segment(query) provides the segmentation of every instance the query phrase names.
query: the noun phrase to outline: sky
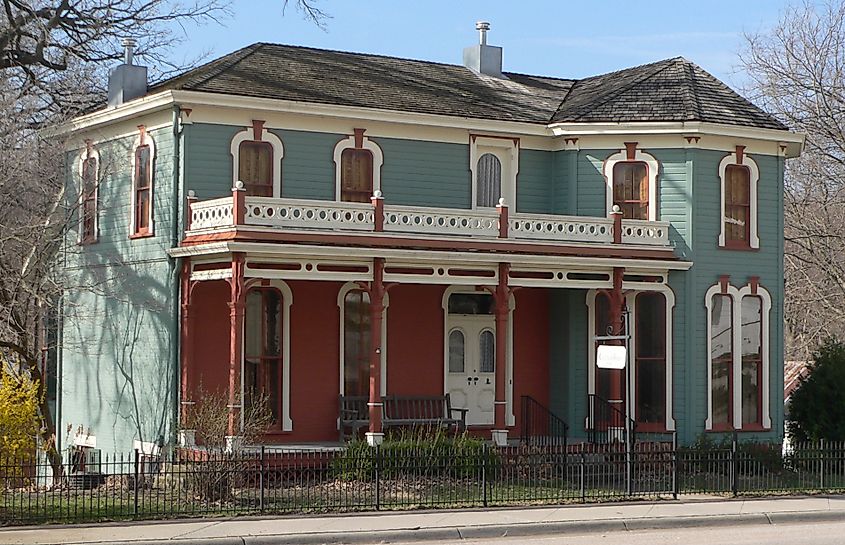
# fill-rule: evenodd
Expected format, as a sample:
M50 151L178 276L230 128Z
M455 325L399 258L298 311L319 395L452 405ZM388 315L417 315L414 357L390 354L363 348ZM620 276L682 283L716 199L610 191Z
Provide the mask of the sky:
M478 43L475 21L486 20L492 24L487 43L503 47L504 71L577 79L676 56L684 56L734 87L741 86L744 78L738 67L738 54L744 44L744 33L765 32L777 23L781 11L789 5L789 0L710 0L691 2L683 0L595 0L589 1L547 0L451 0L317 0L316 4L332 16L322 30L302 17L294 8L295 1L282 13L283 0L233 0L234 15L222 27L213 25L188 29L189 38L179 52L189 58L206 52L209 60L259 41L401 57L461 65L463 48Z

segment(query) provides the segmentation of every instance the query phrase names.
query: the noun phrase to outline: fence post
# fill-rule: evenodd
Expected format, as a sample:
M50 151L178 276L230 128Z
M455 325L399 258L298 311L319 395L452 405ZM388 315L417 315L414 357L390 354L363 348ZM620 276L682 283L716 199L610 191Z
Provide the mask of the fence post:
M134 490L133 517L137 517L139 508L139 465L140 457L139 450L135 448L134 453L134 482L133 486Z
M483 500L483 506L488 508L487 473L487 459L489 455L489 446L485 443L482 449L482 478Z
M737 434L735 430L732 437L731 458L731 492L734 497L738 496L738 455Z
M672 495L674 500L678 499L679 492L678 469L678 452L677 433L675 430L672 435Z
M374 474L375 486L375 509L376 511L380 510L380 464L381 458L380 445L375 446Z
M582 503L585 503L586 499L585 474L585 456L583 450L583 444L582 449L580 453L579 460L579 489Z
M820 441L819 458L820 456L820 491L823 491L825 487L825 464L826 458L825 443L825 439L822 438Z
M265 466L265 446L262 444L260 451L259 470L259 482L260 490L259 507L261 512L263 513L265 508L265 484L264 480Z

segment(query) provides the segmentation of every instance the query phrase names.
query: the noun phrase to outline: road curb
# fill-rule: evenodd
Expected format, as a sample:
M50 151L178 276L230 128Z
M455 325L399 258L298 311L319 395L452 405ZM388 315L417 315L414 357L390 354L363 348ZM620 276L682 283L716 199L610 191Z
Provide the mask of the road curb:
M340 544L357 545L404 542L417 542L474 539L489 539L501 537L519 537L568 534L575 535L579 534L728 526L769 525L808 522L845 521L845 510L829 511L758 513L659 517L628 519L607 519L558 522L520 523L505 525L486 525L431 528L403 528L374 531L332 532L262 535L215 538L181 538L153 541L144 540L110 541L112 545L160 545L165 542L175 545L328 545Z

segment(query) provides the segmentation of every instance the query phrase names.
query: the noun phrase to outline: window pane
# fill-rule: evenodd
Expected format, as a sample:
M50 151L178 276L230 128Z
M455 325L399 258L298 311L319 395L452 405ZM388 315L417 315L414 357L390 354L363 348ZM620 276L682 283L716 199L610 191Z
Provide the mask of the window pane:
M726 167L725 178L725 222L726 240L748 242L750 212L750 172L748 168L740 165L730 165Z
M476 294L462 293L456 293L449 296L448 309L449 314L469 314L473 315L484 314L493 314L494 308L494 302L491 294L481 293Z
M273 197L272 146L266 142L242 142L239 148L239 166L238 179L244 183L247 195Z
M341 155L341 200L349 202L369 202L373 192L373 155L368 149L344 149Z
M142 146L136 149L136 179L135 181L137 189L149 187L150 183L150 150L149 146Z
M90 193L94 191L97 180L97 161L96 157L90 157L84 160L82 168L83 191L86 196Z
M149 227L150 203L150 194L149 189L138 190L136 196L136 231L146 231Z
M741 306L742 326L742 400L742 425L763 423L760 413L760 403L762 398L760 381L762 372L762 300L756 296L747 296L742 298Z
M636 298L636 405L637 422L660 424L665 423L666 315L665 298L663 294L653 292L638 294Z
M479 372L484 373L491 373L495 372L495 344L493 331L486 330L481 332L479 339L479 346L480 350L479 354L480 362L480 367Z
M613 174L613 203L620 206L624 219L648 219L648 204L649 194L646 164L641 162L621 162L614 165Z
M248 292L246 299L245 318L245 333L244 346L245 356L248 358L261 356L262 336L262 299L260 290L252 290Z
M711 342L712 392L712 424L731 425L732 360L733 356L733 349L732 300L730 296L718 294L713 296L711 314L711 323L710 338Z
M662 293L643 293L636 296L636 343L637 357L659 358L666 356L665 299Z
M451 332L449 336L449 372L454 373L463 373L465 369L465 340L463 332L456 329Z
M370 320L369 305L369 296L364 292L356 290L346 294L344 301L344 395L367 395L369 391Z
M281 293L275 289L262 290L264 297L265 344L264 349L264 356L279 356L281 353L281 324L282 320L281 311Z
M479 158L477 165L477 206L482 207L495 207L498 203L501 193L501 182L502 168L499 160L494 154L486 153Z
M661 424L665 423L665 360L661 359L653 360L638 360L636 371L636 405L637 422Z

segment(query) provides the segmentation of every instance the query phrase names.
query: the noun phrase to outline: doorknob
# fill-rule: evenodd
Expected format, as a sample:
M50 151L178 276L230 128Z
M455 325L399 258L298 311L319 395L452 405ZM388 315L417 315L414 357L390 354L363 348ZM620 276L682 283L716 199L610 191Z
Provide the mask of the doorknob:
M472 383L472 377L467 377L468 386L469 385L473 384Z
M491 384L490 378L487 378L486 380L486 384L489 384L487 385Z
M473 380L475 385L477 383L479 379L478 377L474 377Z

